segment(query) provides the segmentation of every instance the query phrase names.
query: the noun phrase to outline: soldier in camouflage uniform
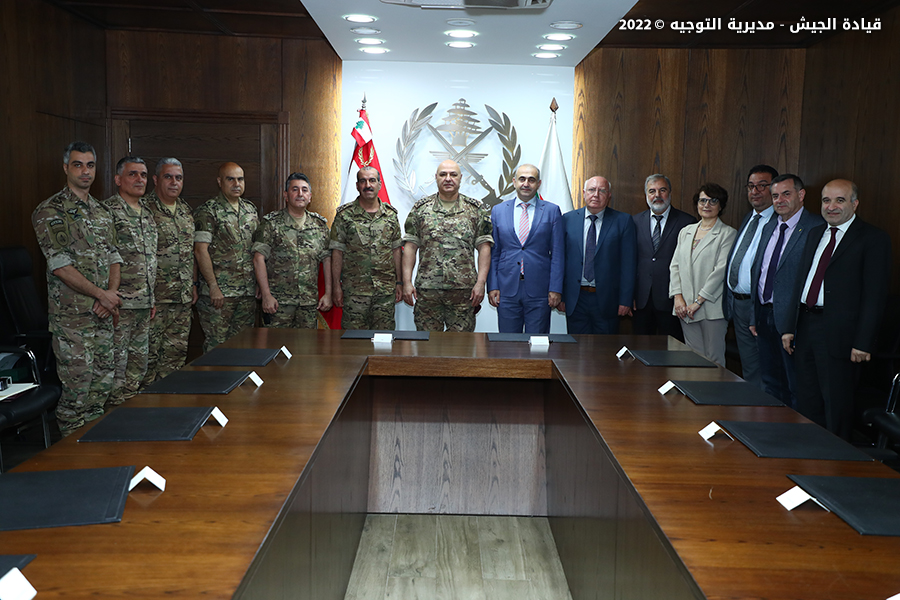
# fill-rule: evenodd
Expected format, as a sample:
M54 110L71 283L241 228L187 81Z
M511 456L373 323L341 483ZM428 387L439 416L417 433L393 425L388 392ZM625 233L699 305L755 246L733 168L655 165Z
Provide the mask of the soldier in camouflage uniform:
M402 290L401 265L401 233L396 209L377 198L382 185L379 172L372 167L365 167L357 173L358 198L353 202L339 207L332 226L330 247L332 251L334 306L343 307L342 324L343 329L395 329L395 304L401 300Z
M148 363L150 323L155 313L153 292L156 278L157 229L151 213L142 197L146 190L148 174L145 162L138 157L128 156L117 162L115 180L119 192L105 200L104 204L114 221L119 253L122 258L121 277L118 293L122 300L118 322L115 329L114 344L115 376L112 393L106 403L107 407L118 405L137 394L146 373Z
M143 384L145 386L181 368L186 360L192 312L191 307L198 299L197 287L194 283L198 277L193 252L194 221L191 207L180 196L183 186L183 170L181 162L174 158L163 158L157 164L154 178L154 191L147 195L145 202L151 213L156 224L158 235L157 258L157 272L154 294L156 305L156 314L151 323L149 361Z
M65 437L86 423L103 415L105 403L112 389L114 373L113 348L113 320L117 318L121 301L116 292L119 282L121 258L116 248L115 229L110 215L89 192L96 173L96 152L85 142L72 142L65 151L63 163L68 185L38 206L31 217L39 245L47 261L49 320L58 373L63 388L56 412L60 430Z
M244 173L240 166L232 162L221 165L217 179L221 194L201 205L194 213L195 228L194 239L194 251L201 279L197 307L205 337L203 348L206 352L232 337L244 328L255 326L256 300L256 289L251 248L254 234L259 222L256 206L241 197L244 190Z
M328 249L329 235L326 219L317 213L306 210L311 200L311 188L307 176L301 173L292 173L287 179L283 196L286 206L265 216L255 234L253 246L253 262L267 326L317 329L317 310L327 311L332 308L331 291L331 254ZM318 298L318 263L323 265L325 292L321 299Z
M438 193L423 198L414 205L405 222L403 265L403 300L414 307L414 318L417 329L431 331L474 331L476 312L484 298L493 241L490 214L482 202L459 193L461 174L458 164L450 159L439 164L436 176ZM417 251L420 247L422 252L414 287L412 277ZM473 264L474 253L478 249L478 272Z

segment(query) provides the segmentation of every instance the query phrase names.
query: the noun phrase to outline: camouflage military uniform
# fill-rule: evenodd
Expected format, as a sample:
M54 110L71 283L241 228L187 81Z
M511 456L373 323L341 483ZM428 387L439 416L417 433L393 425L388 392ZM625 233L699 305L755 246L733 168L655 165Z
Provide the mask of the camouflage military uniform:
M84 203L67 187L35 208L32 220L39 245L47 261L49 320L58 372L63 389L56 412L61 432L66 436L84 424L101 416L112 388L114 375L113 346L113 326L111 318L102 319L93 314L94 298L74 291L53 274L55 270L71 265L90 282L108 290L110 265L123 262L116 248L115 229L110 215L95 198L91 197Z
M398 279L393 258L393 250L402 247L401 233L396 208L379 200L378 210L374 213L367 213L358 199L338 208L331 230L330 249L343 252L343 263L340 284L344 294L342 325L343 329L394 329L395 296Z
M158 197L155 192L151 192L144 200L150 210L156 224L158 235L156 280L154 294L157 309L155 317L151 322L149 359L144 386L179 369L185 364L191 321L192 290L194 271L193 241L194 225L191 207L181 198L177 199L174 207L171 211Z
M208 284L201 276L200 297L197 303L198 313L205 338L203 348L205 353L230 338L246 327L253 327L255 323L256 302L255 298L256 288L251 251L253 235L257 228L259 221L255 205L244 199L240 199L238 209L234 209L221 192L218 197L208 200L194 212L195 231L194 242L207 243L216 281L225 298L225 303L221 309L214 308L210 300Z
M116 368L113 390L107 402L107 407L118 405L137 394L146 373L149 353L150 316L154 303L154 287L156 279L158 234L153 217L145 202L140 200L140 212L135 211L120 195L116 194L105 200L104 204L115 222L119 253L122 258L120 287L118 288L123 305L119 308L119 321L115 328L114 347L114 357Z
M263 219L254 236L253 252L259 252L266 260L266 269L270 292L278 302L278 311L270 316L269 327L317 328L318 280L318 264L330 257L329 242L329 232L326 219L317 213L307 211L301 225L285 208L268 214Z
M412 242L419 247L419 263L415 285L418 297L414 309L416 329L443 331L445 326L450 331L475 331L475 314L469 298L477 278L474 257L475 250L483 243L493 244L490 214L486 206L480 201L460 194L456 205L447 210L443 206L437 194L432 194L415 203L406 220L404 242Z

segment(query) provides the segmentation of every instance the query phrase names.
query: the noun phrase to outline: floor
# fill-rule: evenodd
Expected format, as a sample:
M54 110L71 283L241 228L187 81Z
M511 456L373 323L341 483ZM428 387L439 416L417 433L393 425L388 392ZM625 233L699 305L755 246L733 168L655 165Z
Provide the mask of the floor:
M536 517L484 517L445 515L388 515L372 514L367 517L345 600L419 599L438 600L572 600L547 519Z

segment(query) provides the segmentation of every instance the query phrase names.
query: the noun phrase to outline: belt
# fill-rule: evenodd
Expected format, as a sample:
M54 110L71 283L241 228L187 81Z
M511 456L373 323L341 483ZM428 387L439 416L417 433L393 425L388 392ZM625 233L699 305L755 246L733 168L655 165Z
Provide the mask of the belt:
M734 292L732 294L735 299L740 300L749 300L753 297L752 296L751 294L742 294Z
M584 285L580 286L581 291L583 291L591 293L595 293L596 291L596 287L592 286L582 286Z
M524 280L524 273L520 273L520 280Z
M766 308L772 310L773 308L773 303L769 302L769 303L760 304L762 308Z
M803 312L813 314L822 314L825 308L820 306L815 306L811 307L804 303L800 303L800 311Z

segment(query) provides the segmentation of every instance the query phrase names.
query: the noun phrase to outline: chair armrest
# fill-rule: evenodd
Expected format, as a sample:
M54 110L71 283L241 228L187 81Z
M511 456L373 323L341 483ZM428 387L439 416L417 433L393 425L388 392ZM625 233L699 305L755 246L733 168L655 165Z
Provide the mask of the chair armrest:
M34 381L37 385L41 385L40 376L36 358L34 354L30 349L13 346L0 346L0 353L6 353L17 354L21 356L27 356L29 360Z

